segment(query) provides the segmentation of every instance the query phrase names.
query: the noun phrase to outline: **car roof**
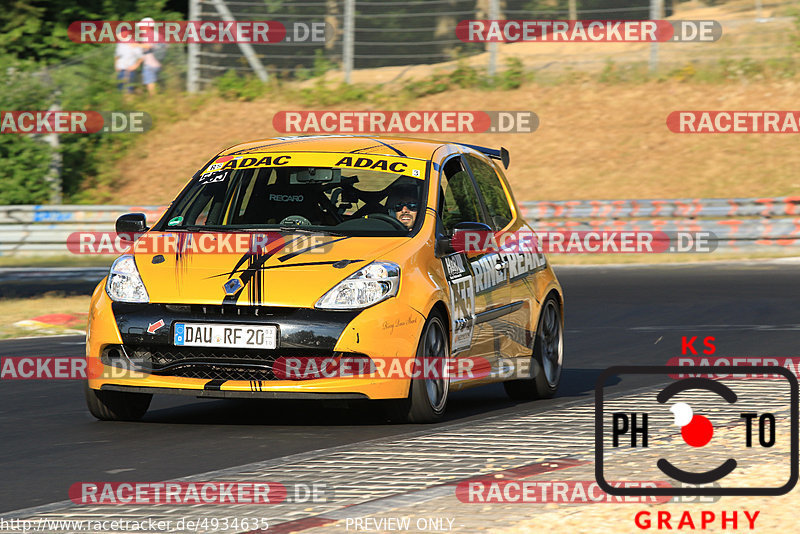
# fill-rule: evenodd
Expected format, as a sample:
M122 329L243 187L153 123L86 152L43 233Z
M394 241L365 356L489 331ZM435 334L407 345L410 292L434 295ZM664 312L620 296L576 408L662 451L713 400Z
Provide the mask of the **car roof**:
M239 144L224 150L220 155L244 154L254 152L317 152L352 153L414 158L424 160L429 160L437 148L453 143L421 139L380 136L352 135L327 135L323 136L306 136L270 138Z

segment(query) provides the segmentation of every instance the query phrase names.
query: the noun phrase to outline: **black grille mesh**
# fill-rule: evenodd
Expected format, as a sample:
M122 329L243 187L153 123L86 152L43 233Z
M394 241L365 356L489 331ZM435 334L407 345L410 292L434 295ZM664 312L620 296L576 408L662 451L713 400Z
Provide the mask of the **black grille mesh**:
M112 353L115 349L125 353L136 366L156 375L212 380L233 380L256 381L286 380L286 375L276 376L273 371L273 365L280 357L287 357L303 359L310 358L352 356L365 357L357 354L322 351L312 354L307 351L292 351L288 350L270 351L247 349L234 349L195 347L151 346L133 346L127 345L123 347L115 346L108 347L103 353ZM296 380L303 380L297 376Z

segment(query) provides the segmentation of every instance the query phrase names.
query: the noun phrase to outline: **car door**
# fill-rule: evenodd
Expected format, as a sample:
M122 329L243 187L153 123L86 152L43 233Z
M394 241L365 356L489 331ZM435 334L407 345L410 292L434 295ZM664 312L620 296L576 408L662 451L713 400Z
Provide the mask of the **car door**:
M500 259L496 252L461 250L441 258L450 288L451 306L451 344L453 354L457 357L471 357L476 362L478 375L485 368L497 368L500 353L493 329L483 319L496 308L503 305L508 298L508 285L503 273L495 267ZM456 155L444 162L440 174L440 192L439 213L443 234L452 236L457 223L476 222L491 225L489 217L477 191L475 183L464 164L462 155Z
M500 171L490 160L474 154L466 154L463 159L474 180L489 217L499 245L505 243L509 245L507 250L501 250L497 255L497 265L502 267L503 276L508 283L496 292L496 305L483 317L495 333L496 351L501 358L528 363L532 348L533 335L537 325L532 323L538 315L539 303L536 297L536 276L545 268L545 259L541 251L530 247L520 246L517 237L522 234L529 236L534 232L521 217L517 216L510 190L499 175ZM502 234L511 234L515 239L505 240ZM527 367L520 370L527 371Z

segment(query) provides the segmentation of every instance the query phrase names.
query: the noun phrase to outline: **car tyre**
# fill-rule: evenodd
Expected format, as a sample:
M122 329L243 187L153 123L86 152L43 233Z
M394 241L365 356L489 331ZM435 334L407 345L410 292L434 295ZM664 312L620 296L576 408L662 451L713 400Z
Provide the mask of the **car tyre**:
M534 378L529 379L508 381L504 383L505 391L512 400L531 400L553 397L558 389L563 365L563 325L560 307L555 297L549 296L545 301L541 309L537 331L535 337L531 365L534 372Z
M425 324L419 342L416 356L418 360L424 356L439 358L443 358L442 366L436 367L442 372L440 377L411 379L408 398L398 401L392 401L390 411L390 417L398 422L419 423L433 423L441 420L446 410L449 388L449 378L445 372L450 355L448 333L444 321L438 312L433 312Z
M137 421L141 419L148 409L152 399L153 394L96 390L89 387L87 382L85 388L85 396L88 408L91 414L99 420L110 421Z

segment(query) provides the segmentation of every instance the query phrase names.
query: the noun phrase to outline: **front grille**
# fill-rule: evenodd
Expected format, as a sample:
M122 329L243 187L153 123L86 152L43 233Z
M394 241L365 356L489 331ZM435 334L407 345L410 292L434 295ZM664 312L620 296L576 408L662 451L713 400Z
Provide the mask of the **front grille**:
M235 304L213 305L188 304L182 305L170 304L153 306L161 307L168 312L188 314L210 318L223 320L237 317L256 318L254 317L262 318L266 317L271 318L288 316L296 312L298 308L286 307L276 307L253 305L239 305Z
M276 358L288 355L285 350L281 352L249 349L219 349L199 347L171 347L167 346L143 347L145 346L135 347L126 346L125 350L130 359L149 362L154 369L159 369L183 362L190 361L213 362L243 362L259 364L272 365Z
M175 367L171 368L167 371L153 373L179 377L209 380L234 380L257 381L267 381L278 380L273 373L271 367L265 366L249 367L233 364L179 364Z
M109 365L120 366L121 354L126 355L136 368L156 375L215 380L245 380L250 381L293 380L303 380L319 378L319 376L287 376L285 372L281 373L281 368L285 369L286 364L278 360L292 358L301 362L300 368L305 368L305 364L310 359L351 357L361 359L368 358L361 354L324 351L288 350L269 351L248 349L228 349L195 347L111 345L103 351L103 362ZM276 361L279 361L277 377L275 366Z

